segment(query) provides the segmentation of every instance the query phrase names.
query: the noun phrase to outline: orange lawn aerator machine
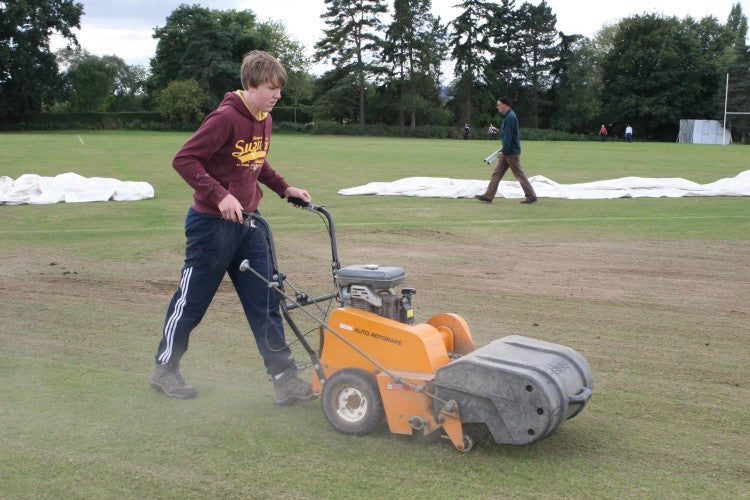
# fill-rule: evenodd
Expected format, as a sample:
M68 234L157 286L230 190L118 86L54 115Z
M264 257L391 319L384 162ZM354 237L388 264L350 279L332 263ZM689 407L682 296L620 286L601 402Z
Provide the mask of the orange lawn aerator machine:
M313 391L320 396L324 414L334 428L345 434L364 435L371 433L385 420L391 432L423 438L447 436L458 451L470 451L478 437L489 434L496 443L522 445L533 443L556 432L564 422L582 411L592 394L593 382L590 368L583 356L571 348L518 335L507 336L476 349L467 323L459 315L447 313L434 316L423 324L415 324L411 300L416 290L404 287L398 295L394 289L404 283L406 275L403 268L372 265L339 266L332 216L326 209L297 199L289 199L291 203L321 215L326 222L331 243L334 292L314 298L298 291L293 298L284 291L285 276L278 271L271 231L266 221L257 214L247 214L245 225L259 227L267 233L275 281L263 280L282 297L281 313L313 361ZM292 309L301 309L318 324L319 348L313 350L290 316ZM320 320L307 310L306 306L335 299L341 304ZM264 279L244 262L240 270L253 272L260 279Z

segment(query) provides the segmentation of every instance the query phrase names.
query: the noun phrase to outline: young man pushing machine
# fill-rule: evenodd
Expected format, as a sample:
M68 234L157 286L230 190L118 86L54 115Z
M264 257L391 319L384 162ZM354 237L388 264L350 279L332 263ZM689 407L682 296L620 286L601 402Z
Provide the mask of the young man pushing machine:
M186 244L185 259L179 286L168 307L161 340L155 356L156 366L149 380L151 386L169 397L188 398L197 396L197 389L183 380L179 370L180 360L187 350L190 333L200 322L227 272L237 293L268 373L273 380L275 404L284 405L314 399L310 384L299 378L290 349L285 340L278 295L253 274L240 272L238 265L247 258L252 268L266 278L271 279L272 265L263 229L243 226L243 210L252 213L256 211L263 195L259 182L281 197L296 197L308 202L312 199L306 190L291 186L267 161L272 127L270 112L281 97L281 90L286 82L286 73L282 65L269 53L253 50L244 56L241 67L242 90L226 93L223 100L175 155L172 166L194 190L194 202L188 212L185 224Z

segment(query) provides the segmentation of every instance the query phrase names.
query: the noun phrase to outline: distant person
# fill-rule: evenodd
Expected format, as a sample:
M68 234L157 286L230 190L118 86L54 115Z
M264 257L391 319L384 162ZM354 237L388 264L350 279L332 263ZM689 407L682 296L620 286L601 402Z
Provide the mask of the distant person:
M281 97L281 91L287 80L283 66L269 53L254 50L243 57L240 72L242 90L227 92L218 107L208 115L198 129L177 152L172 163L173 167L193 190L194 202L188 211L185 224L186 243L185 258L178 289L168 306L161 339L155 354L156 366L149 380L152 387L170 397L183 399L197 396L197 388L184 382L179 370L179 362L188 349L189 336L202 319L224 277L228 273L235 288L265 367L273 382L275 404L286 405L315 398L310 384L299 378L291 350L286 342L279 307L279 296L252 273L239 271L240 262L248 258L251 268L271 281L273 272L267 234L259 227L246 227L243 212L255 213L262 198L261 183L280 197L295 197L309 202L311 198L307 191L290 185L267 161L272 123L270 112Z
M603 123L599 131L599 135L601 139L602 143L603 142L606 140L608 132L606 127Z
M502 147L497 159L497 164L487 188L484 194L475 196L478 200L491 203L497 191L500 181L510 167L515 177L520 184L525 195L525 199L520 202L528 204L537 202L537 197L532 186L521 167L520 158L521 149L520 144L520 128L516 115L512 109L512 101L507 97L503 96L497 100L497 109L504 118L502 124Z
M493 140L497 139L497 135L499 131L493 124L490 124L488 130L488 138L489 140Z
M627 143L630 143L632 139L633 130L630 124L629 123L626 127L625 132L625 138Z
M465 140L469 139L471 130L470 131L470 127L468 123L467 122L464 126L464 128L463 139Z

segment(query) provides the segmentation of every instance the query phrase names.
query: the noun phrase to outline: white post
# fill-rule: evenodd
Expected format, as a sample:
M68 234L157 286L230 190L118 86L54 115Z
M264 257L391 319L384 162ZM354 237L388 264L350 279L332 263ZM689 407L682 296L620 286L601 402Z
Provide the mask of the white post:
M727 105L728 96L729 78L729 73L727 73L726 78L725 98L724 107L724 115L722 135L722 145L726 145L726 127Z

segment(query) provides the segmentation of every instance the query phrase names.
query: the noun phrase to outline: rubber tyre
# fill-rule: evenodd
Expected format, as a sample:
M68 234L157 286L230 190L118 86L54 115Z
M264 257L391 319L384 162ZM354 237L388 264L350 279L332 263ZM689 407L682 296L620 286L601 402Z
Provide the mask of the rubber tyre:
M336 430L345 434L360 436L369 434L382 424L384 417L384 409L375 378L370 374L360 369L350 368L335 372L324 384L321 399L321 404L325 417Z

